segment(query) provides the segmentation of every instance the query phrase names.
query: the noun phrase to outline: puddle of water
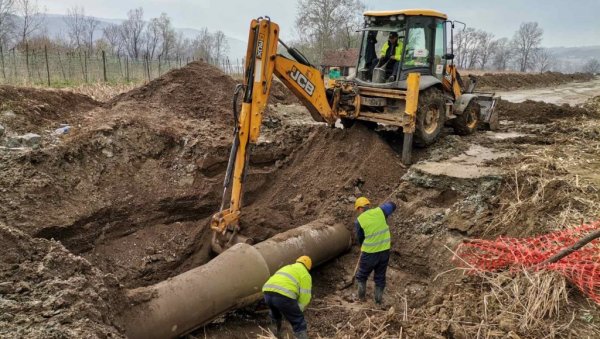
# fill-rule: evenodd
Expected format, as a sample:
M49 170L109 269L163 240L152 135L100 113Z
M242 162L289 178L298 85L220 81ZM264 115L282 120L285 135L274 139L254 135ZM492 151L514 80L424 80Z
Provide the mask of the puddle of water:
M488 138L496 140L499 140L514 139L519 137L530 136L529 134L520 133L516 132L497 132L487 131L485 134Z
M572 105L583 103L589 98L600 95L600 78L587 82L575 82L552 87L509 91L503 92L496 92L496 94L501 96L505 100L517 103L529 100L541 101L554 104L562 104L566 103Z
M464 179L473 179L488 176L501 174L501 170L496 167L492 167L484 166L484 162L509 156L510 152L501 152L494 149L488 148L478 145L471 145L470 149L462 154L444 161L434 162L427 161L415 164L413 168L420 171L433 175L439 176L440 175Z

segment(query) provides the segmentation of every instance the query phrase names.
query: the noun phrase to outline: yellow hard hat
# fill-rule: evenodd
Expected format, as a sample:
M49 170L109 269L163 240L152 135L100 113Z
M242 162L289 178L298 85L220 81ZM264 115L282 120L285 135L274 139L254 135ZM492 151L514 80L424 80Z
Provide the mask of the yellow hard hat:
M370 201L365 197L358 197L360 198L356 199L354 207L356 211L358 208L368 206L366 205L370 205Z
M300 257L296 260L297 263L301 263L309 270L311 270L312 266L312 261L310 257L305 255Z

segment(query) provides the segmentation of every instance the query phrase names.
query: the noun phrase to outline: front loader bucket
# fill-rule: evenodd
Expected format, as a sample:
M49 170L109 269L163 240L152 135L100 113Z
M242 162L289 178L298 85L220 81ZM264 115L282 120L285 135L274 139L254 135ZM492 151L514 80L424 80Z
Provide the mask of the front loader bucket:
M498 114L496 108L497 102L501 99L493 93L477 93L478 97L478 102L480 106L480 126L484 129L493 131L499 129L499 121Z

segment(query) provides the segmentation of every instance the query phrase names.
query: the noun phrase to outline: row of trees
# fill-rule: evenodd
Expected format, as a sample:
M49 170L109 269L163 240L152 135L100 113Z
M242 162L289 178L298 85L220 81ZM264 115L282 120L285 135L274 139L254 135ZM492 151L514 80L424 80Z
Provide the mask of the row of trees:
M534 71L543 72L551 70L558 70L570 72L579 71L597 73L596 66L599 62L595 59L590 60L584 65L579 65L575 67L560 62L548 49L541 46L544 31L537 22L522 23L511 39L505 37L497 38L492 33L470 27L454 31L454 43L455 61L458 67L465 69L508 70L525 72ZM365 8L361 0L297 0L296 28L298 36L296 46L308 56L314 63L319 64L322 60L324 51L329 50L355 48L360 45L360 34L356 32L362 25L362 14Z
M5 46L13 41L18 44L24 44L33 36L40 31L43 25L45 17L45 11L42 11L38 5L37 0L0 0L0 45Z
M75 51L91 53L102 50L134 59L146 58L163 60L183 58L194 58L208 60L220 60L226 56L229 48L225 35L221 30L213 33L204 27L194 38L185 37L183 33L175 31L170 17L164 12L158 18L144 19L144 9L140 7L128 11L126 20L119 24L106 24L91 16L86 16L84 7L78 6L68 9L64 21L66 29L57 36L50 37L45 25L45 11L38 6L37 0L0 0L0 46L5 50L16 48L21 49L42 49L47 45L49 49Z
M470 27L456 31L454 37L454 45L457 65L461 68L468 69L475 69L516 70L523 72L530 71L546 72L556 65L556 58L545 48L541 47L543 35L543 30L536 21L521 24L512 39L504 38L495 39L492 33Z

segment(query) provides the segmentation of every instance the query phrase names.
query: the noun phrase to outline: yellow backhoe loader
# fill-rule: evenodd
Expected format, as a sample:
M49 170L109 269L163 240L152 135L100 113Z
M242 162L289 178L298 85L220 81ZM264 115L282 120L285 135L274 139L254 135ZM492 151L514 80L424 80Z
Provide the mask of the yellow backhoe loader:
M357 121L380 124L404 133L402 160L406 165L410 163L413 143L424 146L436 141L445 124L451 125L456 133L463 135L472 133L479 128L495 129L499 122L494 108L497 99L492 93L474 93L475 78L466 89L453 63L452 34L455 22L447 20L447 15L434 10L410 9L393 11L368 11L364 13L361 44L356 76L352 79L336 81L334 87L326 89L322 73L297 50L288 46L279 39L279 26L267 17L251 20L243 83L237 87L234 96L235 133L224 183L223 201L219 212L212 217L211 227L214 232L212 244L215 251L220 252L235 243L250 241L238 234L244 181L249 159L248 146L257 141L274 74L291 90L308 109L314 120L334 125L338 120L347 128ZM381 52L388 37L396 38L401 49L393 66L388 63L382 64ZM239 95L243 96L241 113L235 107ZM230 189L230 206L225 209L227 193ZM279 47L286 51L289 57L278 54Z

